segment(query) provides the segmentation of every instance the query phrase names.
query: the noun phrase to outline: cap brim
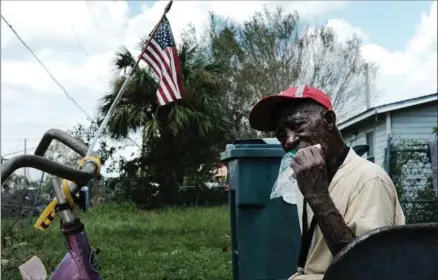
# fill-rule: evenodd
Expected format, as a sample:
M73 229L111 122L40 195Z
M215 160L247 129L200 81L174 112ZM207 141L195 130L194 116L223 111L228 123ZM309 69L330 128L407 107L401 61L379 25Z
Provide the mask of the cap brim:
M277 95L273 96L269 96L262 99L253 107L249 115L249 123L251 127L257 130L262 131L273 131L276 129L276 125L273 122L273 114L278 105L285 102L290 101L296 99L292 97Z

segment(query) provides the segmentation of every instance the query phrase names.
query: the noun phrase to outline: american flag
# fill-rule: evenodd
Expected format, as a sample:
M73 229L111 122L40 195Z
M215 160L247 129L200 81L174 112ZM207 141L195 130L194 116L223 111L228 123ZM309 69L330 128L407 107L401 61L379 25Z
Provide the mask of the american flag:
M174 101L182 98L182 91L183 91L181 70L180 67L180 63L176 46L168 19L164 16L155 34L145 50L141 58L143 60L153 69L159 80L158 89L156 95L160 106L165 105Z

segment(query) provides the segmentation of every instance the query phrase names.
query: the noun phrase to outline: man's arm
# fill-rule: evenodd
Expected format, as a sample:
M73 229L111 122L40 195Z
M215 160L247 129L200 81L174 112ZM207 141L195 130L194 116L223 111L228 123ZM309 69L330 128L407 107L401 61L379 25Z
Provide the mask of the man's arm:
M351 196L349 206L345 218L340 214L330 196L326 193L309 198L308 200L326 242L334 257L338 253L357 236L363 233L373 229L394 224L396 212L396 196L395 187L381 178L375 177L366 182L363 186L358 187L358 191ZM401 217L404 214L400 213Z
M318 225L333 256L337 255L344 247L354 240L355 236L351 229L347 225L342 216L339 212L331 198L328 194L322 195L307 199L310 207L311 207Z
M365 231L379 227L392 224L394 222L395 210L395 187L382 177L383 175L371 178L361 186L356 186L357 192L350 197L351 202L348 208L345 219L339 212L333 202L329 194L329 186L326 165L319 148L315 146L311 146L298 150L296 155L291 164L297 180L299 189L313 211L316 220L331 252L334 256L338 253L358 235Z

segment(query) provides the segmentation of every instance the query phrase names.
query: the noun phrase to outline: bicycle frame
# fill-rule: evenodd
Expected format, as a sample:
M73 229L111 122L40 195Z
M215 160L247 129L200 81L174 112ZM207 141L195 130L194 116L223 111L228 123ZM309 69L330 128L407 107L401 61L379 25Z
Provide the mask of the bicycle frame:
M63 232L66 237L69 249L61 262L50 277L51 280L55 280L74 279L99 280L101 279L96 267L95 260L95 253L91 250L85 231L75 232L71 229ZM34 256L24 264L19 267L20 272L23 280L47 279L47 273L43 264L38 257Z
M52 280L76 279L81 280L101 280L95 261L95 254L91 249L83 224L80 219L75 217L71 209L61 210L60 216L69 217L65 220L71 219L68 224L64 223L61 224L61 230L66 238L67 241L68 251L61 262L54 271L50 278ZM44 266L38 258L34 256L26 263L19 267L23 280L44 279L48 277ZM54 181L54 188L58 187L55 177ZM54 193L60 193L59 191Z
M61 231L66 238L68 251L49 279L54 280L64 280L68 279L77 280L101 280L95 261L95 254L91 249L83 224L79 218L75 215L73 209L77 203L74 194L91 179L95 177L99 177L100 165L100 160L96 157L85 157L79 171L49 160L43 157L50 144L51 140L55 139L65 144L83 156L85 156L86 150L86 146L82 143L61 130L49 130L44 136L34 155L19 156L15 158L11 159L2 166L2 183L15 170L22 167L33 167L45 171L59 177L52 177L53 188L56 198L48 205L39 218L35 225L35 227L43 231L49 226L57 215L61 218ZM19 268L23 280L43 280L47 279L47 273L44 265L38 257L34 256L22 265ZM58 181L62 178L68 178L70 181L63 179L61 183Z
M71 233L72 230L62 230L67 239L69 250L50 278L52 280L75 279L100 280L100 277L95 262L95 256L90 247L85 231L81 230L81 232Z
M84 229L84 224L76 217L71 209L63 209L58 211L62 221L68 221L68 223L61 222L61 230L67 241L68 251L49 279L54 280L74 279L83 280L101 280L95 261L95 254L91 249L86 233ZM23 279L46 279L47 276L41 275L39 271L43 271L46 275L44 266L38 258L34 257L21 266L20 269ZM65 205L66 201L64 200L58 184L57 183L57 178L52 179L54 189L60 205Z

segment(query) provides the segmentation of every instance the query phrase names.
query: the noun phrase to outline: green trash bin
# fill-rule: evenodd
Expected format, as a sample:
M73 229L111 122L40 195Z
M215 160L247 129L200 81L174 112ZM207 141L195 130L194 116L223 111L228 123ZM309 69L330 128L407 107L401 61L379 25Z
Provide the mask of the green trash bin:
M233 280L279 280L288 279L296 270L300 241L300 229L296 205L287 204L281 197L270 200L270 193L278 175L281 160L285 153L276 139L268 138L264 139L238 140L232 145L227 145L227 149L221 155L221 160L227 164L229 180L230 219L231 223L233 276Z

